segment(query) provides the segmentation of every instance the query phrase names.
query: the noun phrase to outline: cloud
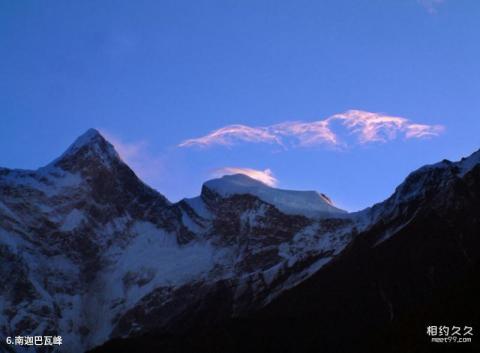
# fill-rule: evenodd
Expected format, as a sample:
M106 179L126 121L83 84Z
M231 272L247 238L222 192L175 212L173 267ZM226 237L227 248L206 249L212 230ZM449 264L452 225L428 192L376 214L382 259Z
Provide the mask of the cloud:
M181 147L198 146L205 147L214 144L218 144L227 146L232 145L237 142L255 142L280 143L276 136L269 132L267 128L257 128L244 125L230 125L214 131L203 137L186 140L179 145Z
M426 9L429 14L436 14L437 12L437 7L445 2L444 0L417 0L418 3Z
M214 171L214 176L219 176L237 174L242 174L246 175L263 183L269 186L274 187L278 185L278 180L274 177L272 172L270 169L260 170L252 169L248 168L230 167L224 167Z
M124 162L142 179L146 181L151 182L157 177L161 175L162 167L162 161L160 157L151 154L148 149L148 143L145 141L126 142L108 132L101 130L101 134L112 144Z
M186 140L179 144L179 147L207 147L215 145L230 146L240 143L261 143L276 144L286 148L291 147L309 147L319 145L338 147L345 147L346 143L342 137L346 133L357 137L357 142L361 144L376 142L385 142L395 139L399 134L408 139L438 136L444 131L444 127L440 125L430 125L414 123L407 118L358 110L350 110L343 113L333 115L325 119L311 122L303 122L299 121L287 122L261 127L253 127L245 125L229 125L213 131L205 136ZM343 129L339 133L333 130L336 121Z
M336 134L330 129L328 121L324 120L325 121L318 121L309 123L301 122L290 122L274 125L268 128L270 130L275 134L280 141L291 138L293 139L293 144L300 146L309 146L321 144L335 145L339 144Z
M382 113L375 113L357 110L350 110L344 113L337 114L327 119L329 121L340 120L345 127L352 133L358 135L358 142L362 144L374 142L386 142L394 139L399 135L403 135L406 139L415 138L421 138L437 136L444 132L444 127L440 125L430 125L413 123L404 117L392 116L386 115Z
M231 146L240 142L263 143L276 144L282 146L290 145L309 146L323 143L333 145L337 145L337 136L330 130L326 121L318 121L313 123L293 122L287 122L265 127L252 127L244 125L229 125L213 131L207 135L202 137L189 139L182 142L177 146L182 147L207 147L214 145Z
M437 136L442 133L445 129L444 126L438 125L432 125L434 126L419 124L411 124L407 126L405 136L406 134L406 138L421 138L426 137Z

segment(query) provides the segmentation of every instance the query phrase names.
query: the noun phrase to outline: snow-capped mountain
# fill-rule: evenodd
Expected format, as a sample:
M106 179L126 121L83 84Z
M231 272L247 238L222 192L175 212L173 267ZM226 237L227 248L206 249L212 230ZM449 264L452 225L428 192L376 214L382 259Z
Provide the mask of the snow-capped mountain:
M243 175L232 176L206 182L199 197L172 204L163 196L143 183L120 158L112 146L93 128L80 137L57 159L48 165L35 171L0 169L0 249L2 256L2 278L0 330L5 336L22 334L41 335L47 332L61 334L64 340L62 351L81 352L100 344L113 337L129 335L147 330L153 325L158 328L170 326L177 322L185 326L184 313L190 309L200 308L199 302L223 288L231 303L220 315L226 317L262 306L284 290L302 281L335 256L349 242L351 222L335 215L344 215L324 196L311 192L298 192L273 189ZM329 215L329 219L305 217L308 210L305 205L312 207L312 215Z
M205 183L204 187L216 193L224 198L240 194L249 194L255 196L265 202L273 205L280 211L286 214L301 215L308 217L335 217L348 212L334 206L332 202L326 195L313 191L300 191L284 190L270 187L243 174L226 175L219 179L212 180Z
M48 165L35 171L0 169L0 254L2 263L0 282L0 331L3 336L56 334L63 336L62 352L84 352L115 338L131 338L151 332L180 334L207 322L212 325L256 313L260 309L274 306L277 301L346 257L361 239L368 239L371 248L382 248L419 217L427 205L441 213L465 204L459 193L468 198L469 180L478 180L479 152L457 163L446 162L422 168L411 174L389 199L362 212L350 214L335 207L327 196L311 191L292 191L272 188L244 175L227 176L204 183L199 197L171 203L161 194L144 184L120 158L111 144L93 128L76 140L63 155Z

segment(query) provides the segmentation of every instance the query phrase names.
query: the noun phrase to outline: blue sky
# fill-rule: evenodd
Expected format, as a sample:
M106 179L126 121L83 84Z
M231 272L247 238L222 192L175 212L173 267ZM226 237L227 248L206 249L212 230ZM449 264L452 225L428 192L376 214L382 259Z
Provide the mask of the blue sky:
M0 167L33 169L46 164L62 153L75 138L91 127L99 128L117 147L141 177L172 200L198 194L202 183L226 168L246 168L271 171L280 188L320 190L330 196L338 206L355 211L386 198L411 170L444 159L458 159L480 148L480 2L471 0L421 0L227 1L178 1L0 1ZM207 137L210 132L238 123L262 137L252 139L237 131L207 145L192 144L181 147L182 142ZM312 123L328 120L332 116L351 117L347 119L333 119L327 126L340 142L334 145L316 130L312 132ZM365 138L366 120L376 117L379 122L386 116L405 120L390 120L390 125L367 125L378 133L377 138ZM410 127L420 123L432 134L407 137ZM288 133L278 131L278 124L290 122ZM309 133L292 132L301 121ZM304 143L314 136L316 143Z

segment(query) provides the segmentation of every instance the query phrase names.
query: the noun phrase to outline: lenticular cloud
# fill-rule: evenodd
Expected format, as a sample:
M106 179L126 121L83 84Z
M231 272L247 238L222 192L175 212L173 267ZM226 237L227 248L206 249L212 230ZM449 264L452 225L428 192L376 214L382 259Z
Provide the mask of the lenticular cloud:
M215 170L214 174L219 176L226 175L238 174L242 174L246 175L263 183L269 186L274 187L278 185L278 180L274 177L272 172L270 169L260 170L253 169L249 168L229 167L225 167L220 169Z
M335 146L345 146L343 135L355 135L357 143L362 144L377 142L387 142L400 136L406 139L436 137L444 131L444 127L440 125L432 125L413 123L407 118L358 110L350 110L343 113L336 114L325 119L311 122L305 122L297 121L280 123L275 125L255 127L239 124L226 126L213 131L206 135L196 138L188 139L179 144L179 147L207 147L216 145L225 146L230 146L242 143L263 143L279 145L283 147L306 147L318 145ZM333 127L336 121L342 129L334 132Z

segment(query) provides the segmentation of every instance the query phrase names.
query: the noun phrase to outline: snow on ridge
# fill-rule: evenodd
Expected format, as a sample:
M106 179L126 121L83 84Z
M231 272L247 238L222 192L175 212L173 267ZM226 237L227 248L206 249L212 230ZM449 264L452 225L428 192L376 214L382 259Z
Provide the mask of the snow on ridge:
M250 194L259 198L264 201L273 205L286 214L291 214L302 215L310 217L325 215L331 216L336 215L346 214L347 212L338 208L333 205L328 197L315 191L297 191L273 188L259 181L242 174L236 174L234 175L226 175L220 178L208 181L203 185L207 188L214 191L224 197L228 197L237 194Z
M475 167L476 165L480 164L480 150L478 150L470 155L471 156L461 158L459 161L455 161L453 162L449 160L444 160L440 162L432 164L425 165L421 167L415 171L410 174L413 174L432 169L440 169L447 168L453 166L457 166L459 169L459 176L462 177Z
M85 220L85 216L83 212L83 211L80 210L75 208L67 214L65 218L60 227L60 230L65 231L71 231L76 228Z
M186 198L182 200L188 205L188 206L192 208L197 215L205 219L209 219L213 216L212 215L211 213L203 202L200 196L196 196L198 197L190 198Z
M113 328L111 324L117 314L123 313L136 305L142 298L160 287L174 287L204 279L214 267L214 248L209 242L201 241L193 242L183 246L178 245L175 236L149 222L141 221L136 221L128 230L133 236L128 244L116 244L107 250L105 257L109 259L110 263L98 276L89 293L89 299L95 309L89 315L93 329L89 344L90 348L103 343L111 333ZM119 303L113 309L108 305L112 303Z
M82 179L80 175L73 173L67 172L52 165L42 167L34 171L32 170L12 169L0 176L0 182L9 185L29 188L37 190L49 197L56 195L63 192L67 189L80 187L82 183Z
M394 214L393 212L398 212L398 204L405 203L420 195L424 187L425 176L430 172L434 170L445 172L449 172L449 177L445 177L438 181L444 183L449 181L451 176L462 178L475 167L480 164L480 149L468 156L458 161L453 162L446 159L437 163L425 165L410 173L404 181L396 188L394 193L390 197L383 201L375 204L362 210L350 214L357 224L359 231L364 231L369 227L374 224L387 213ZM378 241L376 245L391 237L398 229L391 231ZM417 177L414 182L409 182L413 177Z
M83 134L76 139L73 144L69 147L65 153L68 154L72 153L86 145L93 143L95 140L100 139L104 139L102 135L96 129L90 128Z

